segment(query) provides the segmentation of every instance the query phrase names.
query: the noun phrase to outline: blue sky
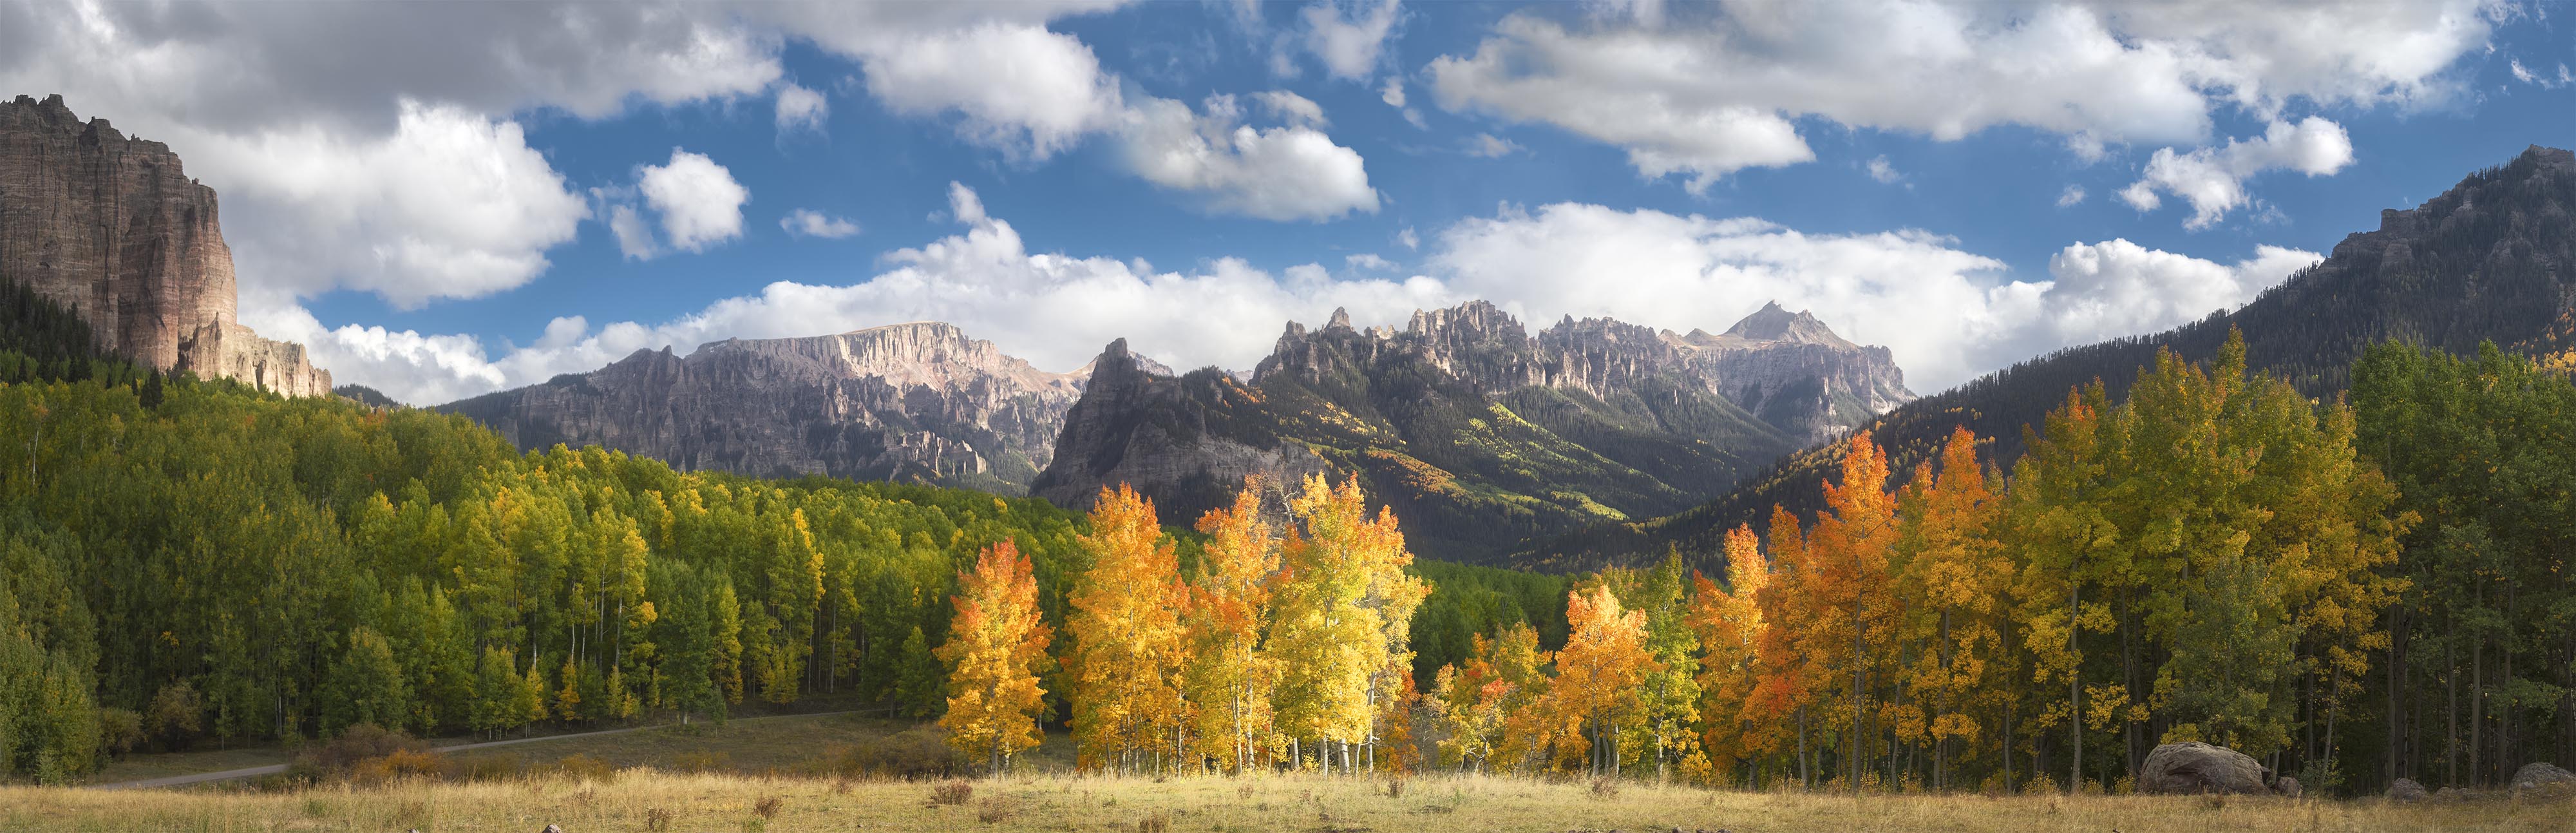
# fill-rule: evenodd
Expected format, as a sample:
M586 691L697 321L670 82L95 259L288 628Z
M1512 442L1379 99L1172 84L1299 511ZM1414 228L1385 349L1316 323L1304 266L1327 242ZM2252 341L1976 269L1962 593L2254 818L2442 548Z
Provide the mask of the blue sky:
M1813 310L1849 338L1891 345L1919 393L2057 346L2158 329L2249 299L2341 240L2532 144L2576 143L2576 5L2447 0L2316 9L2305 5L1868 2L1802 4L1170 3L1063 0L983 4L438 6L40 6L0 9L1 74L10 94L64 92L75 111L170 144L222 196L250 325L307 343L334 374L424 405L595 367L637 349L738 337L811 335L918 318L947 318L1048 370L1070 370L1115 336L1176 364L1249 368L1288 318L1312 322L1345 305L1361 324L1400 324L1412 308L1485 296L1540 326L1568 314L1717 330L1770 299ZM839 237L791 233L790 212L819 213ZM821 101L824 114L782 113L781 101Z

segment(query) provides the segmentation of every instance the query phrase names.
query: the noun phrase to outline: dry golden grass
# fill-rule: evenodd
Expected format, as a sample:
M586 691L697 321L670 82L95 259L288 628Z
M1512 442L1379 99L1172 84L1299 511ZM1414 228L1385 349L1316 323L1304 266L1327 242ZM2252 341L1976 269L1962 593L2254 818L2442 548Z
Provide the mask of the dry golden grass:
M1019 831L1256 831L1412 833L1419 831L1726 830L1732 833L1910 831L2116 831L2123 833L2238 831L2566 831L2572 804L2496 801L2454 805L2391 805L2381 801L2118 797L1840 796L1729 792L1632 784L1604 797L1587 784L1490 777L1416 776L1395 792L1382 780L1300 775L1154 780L1046 775L974 781L970 800L933 806L933 783L796 779L636 770L596 778L553 776L484 783L408 782L373 788L330 786L285 792L112 792L70 788L0 787L0 831L189 831L500 831L534 833L553 823L568 833L604 831Z

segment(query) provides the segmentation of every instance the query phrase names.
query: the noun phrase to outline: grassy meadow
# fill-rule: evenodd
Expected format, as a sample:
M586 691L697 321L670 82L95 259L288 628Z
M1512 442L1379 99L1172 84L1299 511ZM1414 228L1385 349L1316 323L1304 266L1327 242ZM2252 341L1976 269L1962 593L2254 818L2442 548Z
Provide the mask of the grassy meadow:
M2449 805L2274 798L1841 795L1735 792L1630 783L1602 791L1589 784L1502 777L1427 775L1404 780L1296 775L1154 779L1046 774L971 781L971 793L942 804L940 782L670 772L640 768L586 776L555 773L476 783L401 781L370 787L341 784L276 791L104 791L73 788L0 787L0 829L12 831L425 831L538 831L553 823L567 833L654 831L792 833L807 831L1259 831L1405 833L1409 831L1855 831L2464 831L2565 831L2570 805L2499 800Z

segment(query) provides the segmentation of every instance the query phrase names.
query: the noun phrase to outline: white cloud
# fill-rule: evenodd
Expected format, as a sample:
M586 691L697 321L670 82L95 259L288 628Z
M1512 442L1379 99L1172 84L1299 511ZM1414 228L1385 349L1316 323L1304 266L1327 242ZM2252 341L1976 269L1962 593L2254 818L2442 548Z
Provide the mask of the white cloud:
M1254 94L1253 98L1275 117L1286 123L1319 129L1329 125L1320 106L1315 102L1287 90L1272 90Z
M2055 202L2056 206L2062 208L2074 206L2083 203L2087 197L2087 192L2081 185L2069 184L2061 193Z
M775 110L776 129L782 133L804 130L822 131L829 114L829 104L823 93L791 83L781 85L776 95Z
M826 215L814 210L798 208L780 219L780 226L792 236L837 239L853 236L860 232L860 227L855 223L846 219Z
M1381 100L1389 106L1400 109L1406 107L1407 98L1402 77L1389 77L1381 89L1380 94Z
M1113 124L1122 106L1116 78L1103 72L1091 49L1073 36L1047 30L1039 25L987 22L952 30L889 36L875 40L860 52L867 88L891 110L908 116L951 116L961 137L1021 159L1042 160L1068 148L1086 134Z
M2249 201L2244 181L2261 172L2278 169L2293 170L2312 177L2334 174L2354 161L2353 147L2343 127L2320 117L2310 117L2294 125L2284 121L2273 121L2263 135L2249 140L2230 139L2224 147L2204 148L2177 154L2171 147L2156 150L2141 179L2119 192L2122 200L2141 211L2154 211L2162 204L2158 191L2181 197L2192 205L2195 213L2184 225L2194 229L2205 228Z
M1391 271L1397 268L1396 264L1374 253L1360 253L1346 256L1345 261L1346 266L1356 269L1371 271Z
M1863 168L1871 179L1883 184L1893 183L1902 178L1902 174L1896 171L1886 155L1879 155L1869 160Z
M623 258L630 260L648 260L659 254L652 230L632 203L619 203L611 206L609 224Z
M2526 66L2518 59L2509 59L2509 70L2512 76L2521 83L2539 86L2545 89L2554 89L2569 84L2571 80L2576 80L2576 75L2572 75L2568 66L2562 63L2557 66L2557 73L2555 77L2544 76Z
M2050 329L2060 344L2072 344L2159 331L2206 316L2212 311L2236 309L2293 274L2322 260L2318 253L2260 245L2254 257L2231 266L2136 245L2122 238L2094 244L2071 244L2052 257L2049 266L2053 282L2041 296Z
M1385 44L1398 21L1400 0L1323 0L1303 9L1303 18L1307 25L1304 44L1334 78L1364 79L1374 72Z
M1229 96L1211 96L1203 105L1204 114L1193 113L1189 105L1166 99L1149 99L1129 112L1125 135L1129 163L1140 176L1164 188L1198 195L1211 210L1273 220L1326 220L1354 211L1373 213L1379 208L1379 197L1368 181L1361 156L1349 148L1336 145L1325 134L1305 126L1257 128L1239 123L1240 109Z
M2232 108L2269 120L2291 105L2412 108L2442 104L2458 94L2451 68L2460 57L2488 44L2494 0L2442 0L2374 6L2370 15L2326 5L2218 2L2128 3L2105 1L2000 4L1962 0L1850 0L1843 2L1730 4L1663 26L1610 15L1587 16L1573 26L1536 11L1509 14L1471 54L1440 57L1427 67L1431 85L1443 108L1556 126L1627 150L1632 165L1649 179L1679 174L1694 191L1735 170L1807 162L1815 156L1792 120L1806 118L1953 141L1996 125L2019 125L2066 136L2077 155L2099 154L2106 144L2206 142L2216 109Z
M749 191L732 177L730 171L707 156L675 147L666 165L639 167L636 189L658 216L667 246L677 250L700 252L712 245L741 236L743 223L741 207L749 201Z
M2517 59L2512 59L2509 66L2511 74L2519 81L2526 83L2532 83L2539 80L2537 76L2529 70Z
M1494 136L1489 133L1480 133L1466 140L1465 151L1468 155L1483 158L1497 158L1524 150L1521 146L1514 142Z
M398 307L416 307L433 299L477 297L521 286L547 269L546 249L571 240L590 209L538 151L527 146L521 126L452 107L401 101L392 134L380 137L353 136L312 124L251 134L208 133L174 127L165 137L182 147L189 173L217 185L224 200L226 230L246 295L289 297L344 287L377 293Z
M1419 237L1413 227L1407 226L1398 232L1396 239L1399 244L1411 251L1419 248Z

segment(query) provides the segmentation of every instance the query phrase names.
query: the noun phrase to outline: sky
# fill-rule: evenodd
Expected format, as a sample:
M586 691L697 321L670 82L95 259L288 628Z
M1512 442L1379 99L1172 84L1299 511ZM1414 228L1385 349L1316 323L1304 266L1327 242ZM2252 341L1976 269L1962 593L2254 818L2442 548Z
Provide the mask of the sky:
M303 344L336 377L424 406L595 369L637 351L943 319L1051 372L1075 369L1116 337L1173 366L1250 369L1291 319L1312 324L1345 307L1357 325L1403 324L1413 310L1490 299L1537 329L1568 315L1717 332L1769 301L1813 312L1848 339L1889 347L1917 393L1930 393L2054 348L2162 329L2249 301L2361 230L2533 145L2576 145L2576 3L2452 0L2343 3L1844 0L1793 3L1014 0L990 3L0 3L0 96L63 94L74 112L169 145L217 193L239 276L242 324Z

